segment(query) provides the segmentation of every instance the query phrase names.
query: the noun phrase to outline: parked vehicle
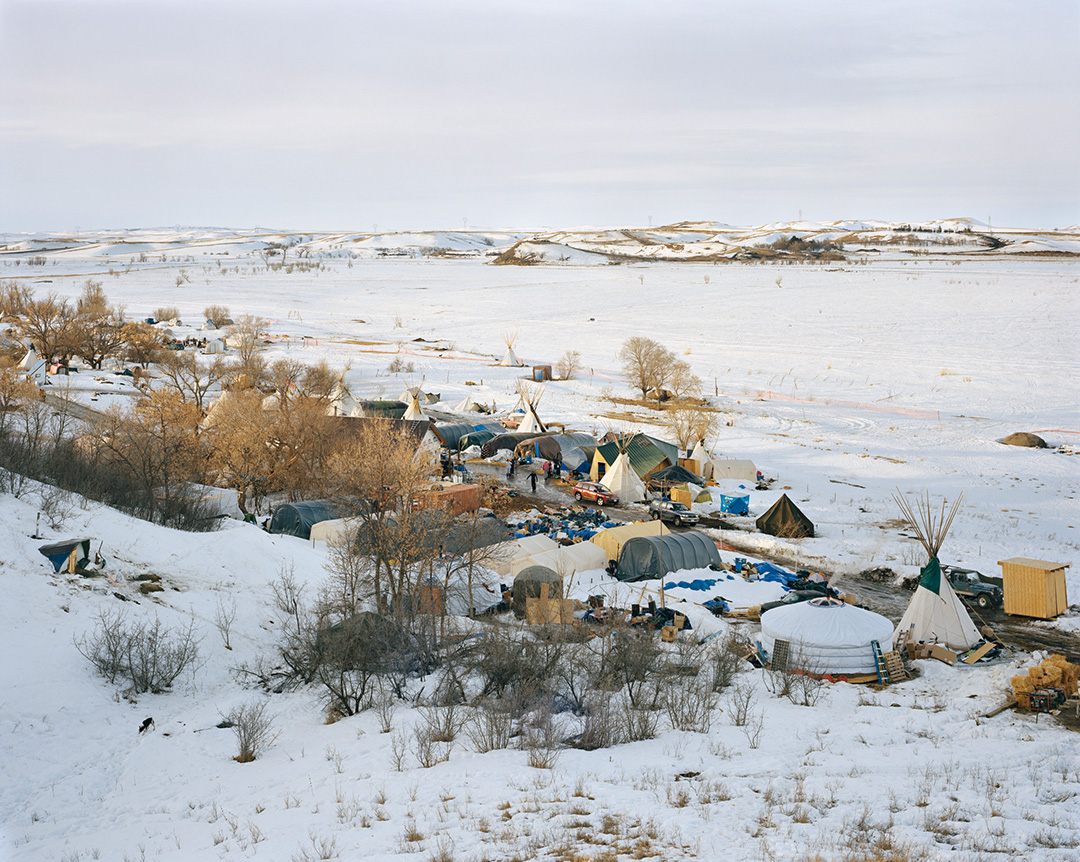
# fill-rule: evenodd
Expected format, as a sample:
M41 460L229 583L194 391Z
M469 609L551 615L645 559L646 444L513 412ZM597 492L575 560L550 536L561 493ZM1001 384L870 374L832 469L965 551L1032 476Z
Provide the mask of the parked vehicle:
M974 570L963 569L953 566L943 566L942 569L954 591L964 599L975 604L981 609L1000 608L1003 604L1003 591L1001 587L984 581L982 574Z
M685 504L668 500L656 500L649 503L649 510L654 520L658 518L665 522L677 526L698 524L699 516L690 510Z
M821 598L827 594L819 590L806 589L808 590L793 590L787 593L779 600L765 603L760 606L760 614L763 614L772 609L806 601L817 598Z
M617 505L619 501L617 497L606 488L598 483L587 481L583 481L577 483L574 487L572 493L574 497L577 501L588 500L602 506L605 505Z

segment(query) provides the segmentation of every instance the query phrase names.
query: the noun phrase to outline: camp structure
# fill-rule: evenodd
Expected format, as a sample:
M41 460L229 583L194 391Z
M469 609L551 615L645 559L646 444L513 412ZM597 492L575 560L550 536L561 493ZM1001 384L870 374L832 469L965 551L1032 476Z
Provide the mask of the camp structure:
M226 353L226 348L224 340L221 338L213 338L207 340L202 353L212 355Z
M954 651L968 650L978 644L982 639L967 610L942 573L938 559L938 553L959 508L963 495L957 498L948 512L944 500L939 514L932 511L928 493L923 502L917 499L914 505L898 492L894 496L904 519L931 559L922 569L918 586L894 634L894 642L899 646L906 642L944 645Z
M613 493L621 503L642 502L649 498L645 485L633 467L626 451L622 451L611 466L599 481L601 485Z
M715 481L730 479L741 481L755 482L757 478L757 469L755 463L750 460L727 459L719 460L702 461L702 474L705 479Z
M507 349L505 355L497 364L504 367L524 367L525 363L518 358L514 351L513 347L517 337L517 332L513 333L508 333L504 335L504 339Z
M700 486L705 485L705 480L684 467L678 465L674 465L652 473L648 478L647 485L650 490L665 492L675 486L690 483Z
M453 412L462 413L471 413L486 412L484 408L476 404L470 396L466 394L466 397L459 402L452 408Z
M196 504L203 510L208 518L231 518L237 520L243 520L244 514L239 505L239 496L236 488L225 488L195 483L186 483L173 490L176 496Z
M566 545L558 545L554 548L533 554L526 558L517 560L512 564L510 574L515 575L531 566L541 566L552 570L565 577L569 577L579 572L602 569L608 565L608 558L603 549L589 541L583 541L574 544Z
M490 459L497 451L508 450L514 451L520 443L531 438L543 436L541 432L509 432L492 436L481 444L481 457ZM478 435L483 432L473 432Z
M75 538L47 544L39 547L39 552L48 559L57 573L64 571L74 574L77 568L84 566L89 562L91 538Z
M438 403L441 399L440 394L434 393L429 393L423 390L421 385L407 387L399 396L399 400L407 404L411 403L413 399L417 400L420 405L428 405Z
M661 578L670 573L678 571L707 568L713 564L718 564L720 559L716 544L702 533L691 531L677 534L634 537L625 542L618 560L616 576L620 581L631 582Z
M335 383L330 394L326 414L336 416L351 416L358 405L345 383L341 374Z
M644 479L652 473L678 463L678 451L676 446L641 433L622 435L610 433L602 438L593 458L590 474L591 481L602 481L603 477L612 467L620 455L625 453L634 471L639 478Z
M48 364L45 359L42 359L33 345L31 345L17 367L21 370L26 372L31 381L39 385L45 385L48 381Z
M433 425L432 430L440 442L442 447L453 451L457 451L462 440L473 433L473 425L462 423L450 423L452 424Z
M782 538L793 538L814 537L815 533L814 526L808 517L784 494L771 508L756 520L756 527L762 532Z
M424 421L428 419L421 409L419 399L417 395L413 394L407 410L402 418L406 421Z
M559 544L544 533L520 538L505 542L496 555L489 561L484 565L499 575L506 576L527 567L521 562L532 557L558 548Z
M596 442L592 435L582 432L570 432L570 433L546 435L530 438L518 444L514 451L517 457L531 456L532 458L553 461L561 457L565 469L578 469L584 461L583 447L595 446ZM580 451L574 459L568 457L576 450Z
M704 465L710 462L712 459L710 455L707 451L702 440L699 440L690 455L690 459L697 461L700 465Z
M562 575L546 567L533 565L524 569L516 575L513 582L511 608L515 616L522 620L526 614L527 599L541 597L541 584L549 585L547 594L549 598L562 598Z
M626 524L598 531L589 541L601 547L609 560L618 560L624 544L631 538L646 536L668 535L670 531L661 520L646 520Z
M893 631L893 623L883 616L833 598L823 597L775 608L762 615L759 642L770 661L773 669L805 672L821 675L876 673L877 667L874 644L888 651Z
M327 500L316 500L281 504L275 507L268 528L269 533L295 536L306 540L310 538L311 530L314 525L324 521L341 518L348 514L351 508L348 504Z
M357 400L356 405L348 415L355 418L379 418L402 419L409 406L405 402L393 400Z
M544 394L544 389L540 385L532 386L522 383L518 389L521 399L525 404L525 416L518 426L517 431L521 433L546 433L546 427L539 417L537 411L537 407Z
M1051 619L1068 611L1065 571L1069 564L1019 557L998 561L1003 573L1004 609L1005 613L1043 619Z

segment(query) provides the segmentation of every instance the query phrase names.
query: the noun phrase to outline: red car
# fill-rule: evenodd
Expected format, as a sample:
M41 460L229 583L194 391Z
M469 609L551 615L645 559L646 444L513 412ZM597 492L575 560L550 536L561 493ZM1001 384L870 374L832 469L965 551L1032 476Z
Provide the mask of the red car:
M576 484L572 493L577 501L588 500L596 503L602 506L610 504L618 504L618 498L599 483L586 481L583 481Z

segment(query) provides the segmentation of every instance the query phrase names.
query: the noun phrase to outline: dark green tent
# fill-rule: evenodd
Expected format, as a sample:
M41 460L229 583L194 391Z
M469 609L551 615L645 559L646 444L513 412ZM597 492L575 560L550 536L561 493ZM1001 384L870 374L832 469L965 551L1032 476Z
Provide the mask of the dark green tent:
M715 563L719 563L719 555L716 544L702 533L692 532L672 533L659 536L639 536L626 540L619 557L616 576L620 581L636 581L660 578L669 573L685 570L706 568Z
M785 494L764 514L756 520L757 527L762 532L783 538L791 538L814 537L815 533L814 525L810 520Z

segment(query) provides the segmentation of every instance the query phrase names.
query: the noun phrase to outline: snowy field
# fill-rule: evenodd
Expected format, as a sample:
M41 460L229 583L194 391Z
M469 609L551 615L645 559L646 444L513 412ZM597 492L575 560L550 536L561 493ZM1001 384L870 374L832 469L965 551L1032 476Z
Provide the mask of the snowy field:
M1032 658L986 668L956 668L923 660L920 677L880 692L837 683L811 708L769 695L759 671L742 673L762 722L759 736L731 723L732 705L722 698L707 734L664 729L655 740L593 751L562 750L549 770L531 767L523 750L476 753L462 734L445 762L423 769L410 749L397 758L392 743L422 719L418 708L402 704L387 736L371 712L328 725L316 691L275 694L269 703L280 736L258 761L238 765L232 733L214 727L229 710L258 696L238 683L230 669L270 652L276 625L269 584L285 563L313 591L325 577L325 552L295 538L273 537L237 522L206 536L169 531L92 505L74 506L59 531L39 527L45 540L85 534L102 543L116 584L53 575L36 547L38 500L0 497L0 571L7 595L0 611L0 818L0 857L15 859L615 859L1076 859L1080 853L1080 762L1074 733L1028 715L979 716L1005 701L1008 679ZM507 332L517 332L516 352L527 364L556 363L566 349L580 350L584 368L573 381L546 383L541 418L592 432L632 426L664 437L651 411L609 401L630 396L616 353L632 334L652 337L689 362L728 423L708 446L725 457L751 458L775 485L750 497L755 518L785 490L818 527L818 538L788 542L760 536L760 548L847 573L881 565L911 575L924 555L897 527L893 490L966 497L941 559L998 576L997 561L1016 555L1072 563L1067 584L1074 604L1080 596L1080 267L1066 258L953 259L897 256L865 265L680 264L492 266L473 259L316 257L312 271L268 271L254 242L177 243L164 233L143 263L106 245L49 253L45 266L18 266L0 257L0 276L74 297L91 277L135 319L174 304L188 325L211 303L270 319L268 359L284 355L343 368L355 397L392 397L421 380L449 406L466 396L509 410L521 371L494 366ZM106 608L178 625L195 618L204 666L166 693L129 702L97 675L73 644ZM113 593L135 596L131 579L149 571L163 576L166 592L121 604ZM238 610L228 651L214 624L216 607L236 599ZM1035 431L1055 449L1005 447L997 441L1013 431ZM411 375L386 371L396 355L415 366ZM157 729L140 737L137 725L152 714ZM1076 613L1052 624L1080 630ZM518 238L507 233L491 239L497 248ZM879 843L876 856L856 836ZM605 416L632 409L633 420Z

